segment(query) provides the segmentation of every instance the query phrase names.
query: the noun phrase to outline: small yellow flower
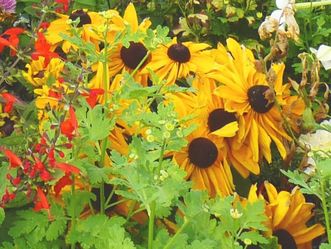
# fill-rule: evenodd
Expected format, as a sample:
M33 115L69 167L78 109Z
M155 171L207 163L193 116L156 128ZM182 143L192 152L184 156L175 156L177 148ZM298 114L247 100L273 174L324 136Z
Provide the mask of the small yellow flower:
M238 219L244 214L242 213L241 213L237 210L239 209L233 208L230 209L230 214L232 218L237 219Z

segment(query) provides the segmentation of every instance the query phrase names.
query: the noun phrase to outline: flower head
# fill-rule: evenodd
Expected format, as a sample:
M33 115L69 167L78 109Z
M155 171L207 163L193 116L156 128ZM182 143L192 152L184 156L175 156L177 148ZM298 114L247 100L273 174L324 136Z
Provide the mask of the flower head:
M13 13L15 12L16 4L16 0L0 0L0 11L7 13Z

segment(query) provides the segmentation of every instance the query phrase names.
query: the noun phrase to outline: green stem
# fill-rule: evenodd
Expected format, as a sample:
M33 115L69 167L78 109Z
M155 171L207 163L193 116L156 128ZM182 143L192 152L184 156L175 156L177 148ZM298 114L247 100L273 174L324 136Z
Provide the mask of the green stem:
M134 69L130 75L133 77L143 64L146 60L150 54L150 51L148 51L144 57L140 62L136 68Z
M72 180L71 189L71 195L74 196L75 192L75 179L74 175L71 175ZM74 210L73 215L71 218L71 230L74 230L75 225L76 221L75 212ZM75 240L71 245L71 249L75 249L76 247L76 245Z
M155 206L156 204L154 200L151 204L151 209L149 217L148 232L148 249L153 249L154 230L155 211Z
M172 244L173 244L174 240L175 242L177 238L183 231L189 223L189 219L188 221L185 217L184 219L184 223L183 224L176 233L171 239L169 239L167 243L163 249L170 249Z
M322 206L324 214L325 221L327 233L328 241L330 244L331 240L331 236L330 221L329 216L328 209L326 201L325 188L325 183L324 179L321 179L321 188Z
M293 5L295 5L295 9L300 10L298 9L303 9L318 7L329 5L331 5L331 0L327 0L323 1L310 2L304 3L297 3Z

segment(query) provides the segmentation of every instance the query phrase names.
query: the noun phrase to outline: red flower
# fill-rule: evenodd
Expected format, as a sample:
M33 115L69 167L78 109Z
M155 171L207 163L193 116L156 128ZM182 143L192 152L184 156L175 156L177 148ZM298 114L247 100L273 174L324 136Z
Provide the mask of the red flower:
M69 118L63 121L60 126L61 132L63 134L69 138L69 139L73 139L72 138L76 132L77 128L78 128L78 124L75 113L73 107L70 107L69 110Z
M39 187L37 187L37 192L35 198L35 205L34 209L35 211L46 210L48 214L48 218L51 219L52 217L50 213L50 205L45 194L41 188Z
M55 185L54 187L54 191L56 195L57 197L61 191L65 186L70 185L74 182L72 181L71 177L71 174L69 173L66 174L61 178L59 180Z
M95 105L96 105L98 100L97 100L99 95L103 95L104 94L104 90L99 88L95 88L97 89L90 89L90 90L89 94L81 94L84 96L89 96L86 99L87 103L89 104L92 109L93 109Z
M61 7L57 8L56 7L56 12L63 13L63 12L67 12L69 8L69 0L55 0L55 2L62 5Z
M19 35L24 32L24 29L20 28L9 28L11 29L7 29L4 33L0 35L0 54L3 50L5 46L10 47L10 55L15 57L17 49L19 43L19 39L18 35Z
M17 100L16 97L9 93L2 93L0 94L5 101L5 103L4 112L9 113L12 111L14 104Z
M43 33L39 32L37 33L38 37L37 41L35 43L35 52L32 53L31 56L33 60L38 60L39 56L41 56L45 58L44 64L45 68L49 63L52 58L58 58L59 56L57 53L53 52L50 51L51 46L47 41Z
M78 174L80 173L80 169L72 165L65 163L56 162L55 165L55 167L61 170L66 174L72 173L73 174Z
M1 201L0 206L4 206L2 205L10 201L11 200L12 200L16 197L15 193L10 193L6 187L5 193L2 197Z
M4 149L2 148L0 149L8 159L10 164L11 169L12 168L16 168L22 165L22 162L20 158L10 150L8 149Z

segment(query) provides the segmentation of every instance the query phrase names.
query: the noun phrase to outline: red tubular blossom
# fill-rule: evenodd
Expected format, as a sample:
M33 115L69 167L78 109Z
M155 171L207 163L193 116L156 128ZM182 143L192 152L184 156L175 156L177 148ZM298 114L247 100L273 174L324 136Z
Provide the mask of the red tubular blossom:
M56 162L55 165L55 167L61 170L66 174L72 173L73 174L78 174L80 173L80 169L72 165L65 163Z
M22 164L22 162L20 158L10 150L8 149L1 149L1 150L8 159L10 164L10 168L16 168L21 166Z
M16 97L9 93L1 93L0 96L4 99L5 103L4 112L9 113L12 111L14 104L17 100Z
M54 187L54 191L56 195L57 197L61 191L65 186L70 185L74 182L72 181L71 177L71 174L69 173L66 174L61 178L59 180L55 185Z
M15 193L10 193L6 187L5 193L2 197L1 201L1 205L0 206L1 206L6 203L12 200L16 197Z
M0 53L3 51L4 47L10 47L10 54L11 56L15 56L19 42L19 35L24 32L24 29L15 27L13 28L7 29L4 33L0 35Z
M43 188L37 187L37 190L34 202L35 202L35 205L34 210L36 211L45 210L48 212L48 216L50 220L51 218L50 209L50 205L45 194L42 189Z
M99 95L103 95L104 94L104 90L99 88L95 88L97 89L91 89L89 93L87 94L82 94L83 96L87 96L86 100L88 104L89 104L92 109L94 108L98 101L98 97Z
M75 134L78 127L78 123L77 120L73 107L70 107L69 110L69 118L63 121L60 126L61 132L63 134L69 138L70 139L72 139L74 135Z
M49 63L52 58L58 58L59 56L57 53L50 51L51 46L47 41L43 33L39 32L37 34L38 38L36 42L35 43L35 52L32 53L31 56L33 60L38 60L38 59L40 56L45 58L44 64L45 68Z

